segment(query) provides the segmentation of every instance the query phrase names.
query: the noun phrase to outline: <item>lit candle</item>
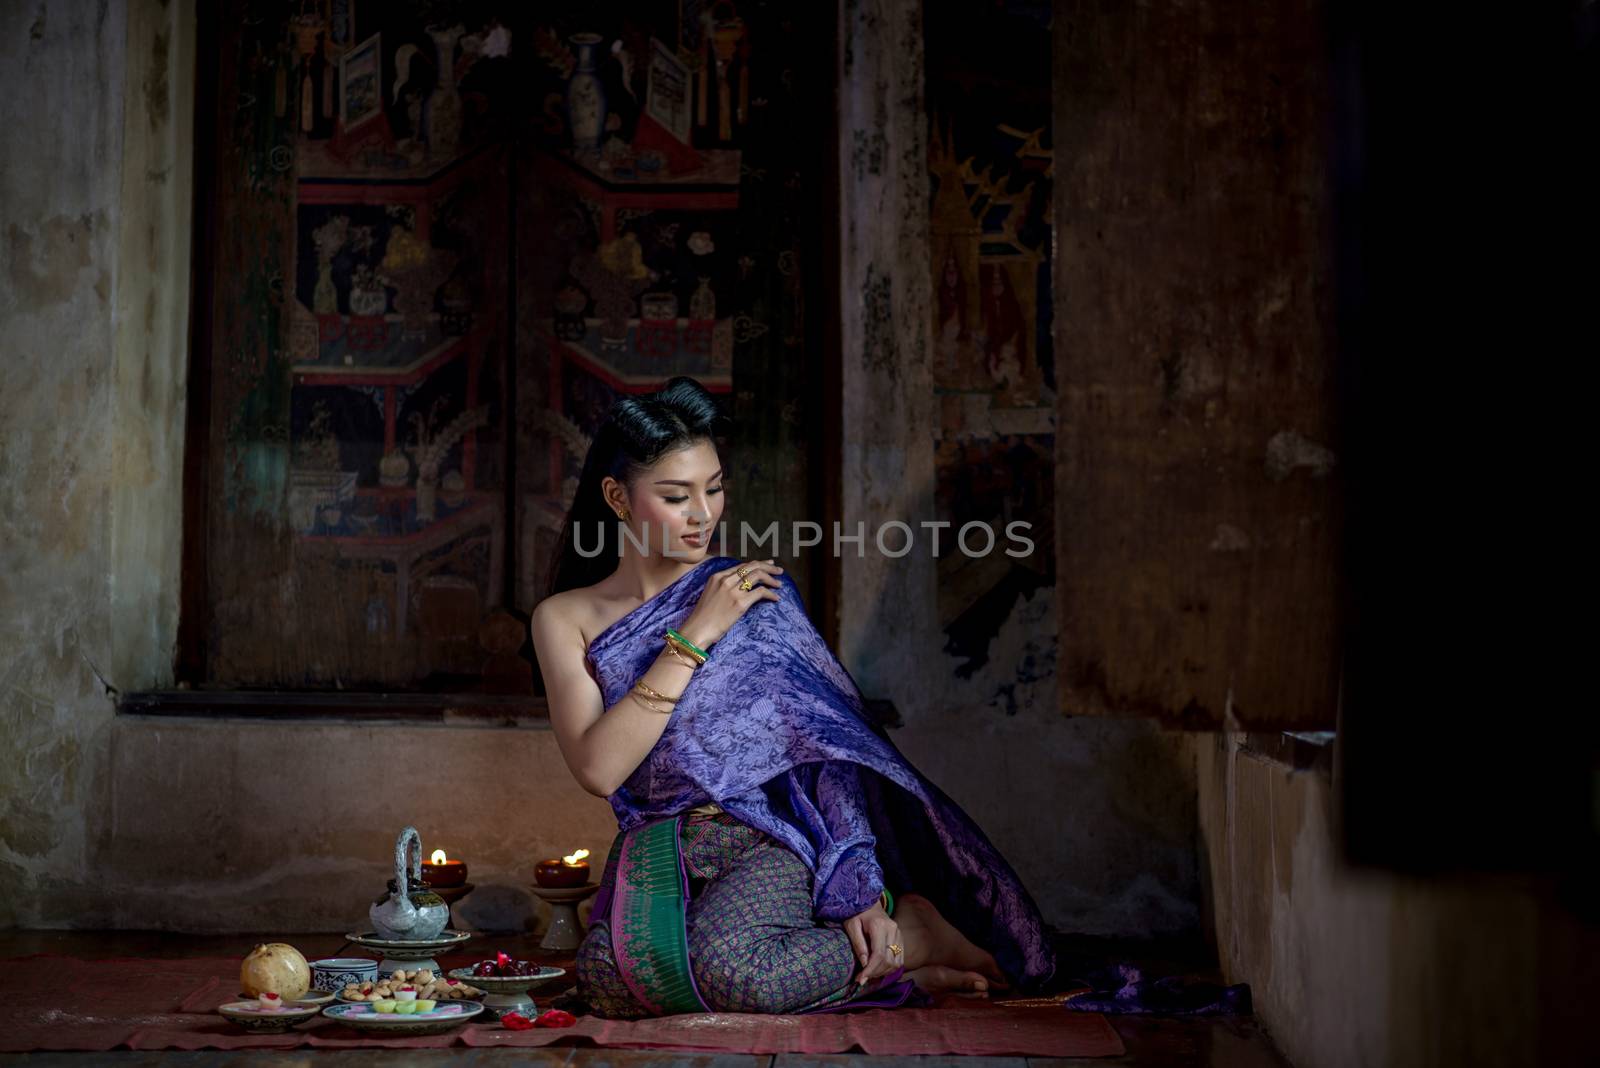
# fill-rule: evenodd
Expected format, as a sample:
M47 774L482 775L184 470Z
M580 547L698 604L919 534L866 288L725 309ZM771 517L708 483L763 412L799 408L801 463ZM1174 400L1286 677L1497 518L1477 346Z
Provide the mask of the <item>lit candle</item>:
M542 887L553 888L576 887L585 885L589 880L589 866L585 858L589 856L589 849L579 849L573 853L562 858L541 861L536 865L535 878L538 885Z
M467 868L464 862L458 859L448 859L445 851L436 849L431 856L431 860L422 864L423 880L426 886L438 888L452 888L464 885L467 874Z

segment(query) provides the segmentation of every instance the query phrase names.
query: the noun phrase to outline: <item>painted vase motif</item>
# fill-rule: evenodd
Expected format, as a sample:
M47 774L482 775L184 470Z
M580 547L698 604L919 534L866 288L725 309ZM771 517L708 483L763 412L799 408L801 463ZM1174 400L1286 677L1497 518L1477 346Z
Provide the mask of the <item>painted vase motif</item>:
M322 259L319 263L318 278L313 291L313 311L322 314L336 314L338 310L337 303L337 290L333 280L331 259Z
M427 101L427 138L430 156L438 157L450 156L455 153L460 143L462 116L462 104L453 73L454 53L458 40L464 33L464 27L457 25L447 28L432 28L428 31L435 41L438 55L438 75L435 87Z
M437 492L438 484L434 479L420 475L416 487L417 491L416 502L416 516L419 523L428 523L434 521L437 516Z
M380 316L386 313L388 305L388 295L380 280L368 268L359 272L353 282L349 297L350 314L361 316Z
M709 277L701 276L697 288L691 296L689 303L689 319L706 321L716 319L716 298L710 287L710 281Z
M379 463L379 479L380 485L392 487L404 486L409 482L410 462L404 453L397 451L384 454Z
M577 65L567 87L567 100L569 123L575 149L582 151L597 151L600 144L606 113L606 104L604 87L596 71L595 50L602 40L600 35L592 33L577 33L568 38L577 50Z

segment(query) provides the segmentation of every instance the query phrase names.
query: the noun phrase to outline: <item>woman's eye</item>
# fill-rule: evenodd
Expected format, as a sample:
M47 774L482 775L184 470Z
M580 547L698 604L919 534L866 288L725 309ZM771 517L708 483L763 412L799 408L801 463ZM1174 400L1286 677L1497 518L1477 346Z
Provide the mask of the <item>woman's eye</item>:
M675 504L682 503L688 499L687 496L678 496L674 497L664 497L663 500L667 503ZM714 495L723 491L721 486L707 490L707 495Z

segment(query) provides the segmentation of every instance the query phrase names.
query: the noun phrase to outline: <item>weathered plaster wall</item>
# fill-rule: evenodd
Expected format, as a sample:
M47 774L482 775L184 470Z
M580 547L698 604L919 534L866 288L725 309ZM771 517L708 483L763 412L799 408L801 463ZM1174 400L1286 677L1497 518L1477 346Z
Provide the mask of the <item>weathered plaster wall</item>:
M967 809L1017 870L1049 921L1066 931L1139 937L1188 931L1199 927L1192 756L1185 737L1156 730L1144 721L1062 716L1056 708L1052 590L1047 586L1017 606L992 645L990 663L969 679L944 679L936 687L905 680L914 700L896 697L907 726L892 733L893 740L914 764ZM925 664L942 662L935 630Z
M937 567L925 534L906 557L886 558L872 544L876 525L896 518L913 525L934 518L936 408L932 368L927 129L920 0L856 0L844 4L841 38L841 217L844 441L842 483L844 533L866 523L865 554L844 546L839 654L866 694L893 699L906 725L892 734L901 751L972 814L1020 874L1050 921L1066 930L1155 935L1198 925L1192 759L1183 739L1140 722L1063 716L1056 695L1057 638L1054 593L1048 586L1017 602L989 648L989 661L967 679L959 676L937 619Z
M1298 1068L1386 1066L1549 1065L1587 1063L1578 1059L1580 1018L1600 995L1600 975L1593 966L1598 939L1537 885L1406 878L1347 866L1340 855L1336 822L1338 761L1333 778L1317 771L1294 771L1241 747L1238 734L1195 735L1198 778L1199 824L1209 927L1228 981L1251 983L1255 1009L1281 1049Z
M118 4L127 12L120 203L117 217L111 393L110 606L111 647L106 668L111 679L133 679L159 671L148 683L166 683L178 624L179 588L170 578L179 571L182 530L181 508L189 286L173 268L187 263L191 246L194 36L188 29L195 15L191 0L170 0L163 4Z
M112 730L109 770L112 807L105 820L98 856L115 883L54 890L55 908L81 925L220 930L355 930L365 928L366 906L383 891L395 835L407 822L418 828L427 852L439 847L467 861L475 891L456 906L457 921L480 929L538 928L549 912L527 889L534 861L586 847L602 863L617 828L610 805L576 787L548 731L409 726L395 723L366 725L272 724L202 720L155 722L120 717Z
M104 772L112 706L101 678L113 662L111 506L116 465L116 252L119 236L126 28L123 4L77 2L62 4L8 4L0 17L0 230L0 426L5 427L0 481L0 737L0 925L27 918L38 874L57 871L81 879L91 869L91 844L83 817L108 803Z

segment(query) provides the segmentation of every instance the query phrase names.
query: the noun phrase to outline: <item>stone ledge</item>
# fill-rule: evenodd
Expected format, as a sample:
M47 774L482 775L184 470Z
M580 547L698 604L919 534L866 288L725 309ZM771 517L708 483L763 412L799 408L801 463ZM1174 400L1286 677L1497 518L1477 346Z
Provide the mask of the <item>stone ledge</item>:
M174 690L123 694L118 703L117 714L153 718L179 717L208 719L299 720L354 723L387 722L472 726L528 727L549 729L547 702L541 697L515 695L248 691L244 690Z
M1239 751L1295 771L1314 771L1326 778L1331 778L1333 768L1336 733L1332 731L1295 731L1291 732L1250 732L1241 736L1238 743Z
M549 729L548 707L545 698L515 695L257 691L239 690L169 690L122 694L117 702L118 715L155 718L241 719L275 721L313 721L343 723L391 722L479 727L494 726ZM864 702L869 720L884 728L899 728L904 724L892 700L867 698Z

